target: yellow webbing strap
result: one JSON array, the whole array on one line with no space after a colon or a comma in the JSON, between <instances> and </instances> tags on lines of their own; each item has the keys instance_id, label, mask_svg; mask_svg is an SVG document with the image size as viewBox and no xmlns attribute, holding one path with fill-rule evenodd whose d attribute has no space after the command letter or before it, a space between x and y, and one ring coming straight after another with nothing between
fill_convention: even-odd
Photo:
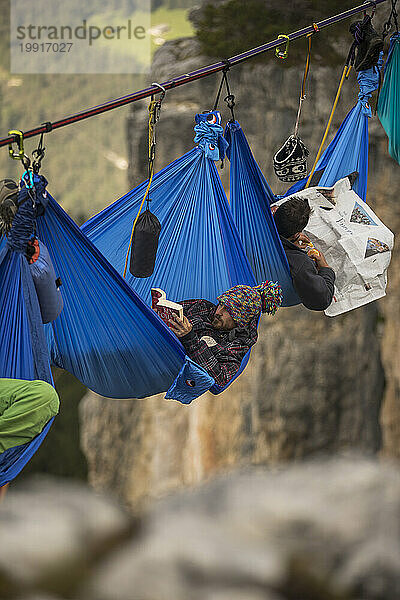
<instances>
[{"instance_id":1,"label":"yellow webbing strap","mask_svg":"<svg viewBox=\"0 0 400 600\"><path fill-rule=\"evenodd\" d=\"M306 92L306 83L309 72L310 66L311 51L312 45L312 36L314 35L313 33L307 35L307 40L308 44L306 61L303 79L301 93L301 98L305 98Z\"/></svg>"},{"instance_id":2,"label":"yellow webbing strap","mask_svg":"<svg viewBox=\"0 0 400 600\"><path fill-rule=\"evenodd\" d=\"M153 150L154 138L155 114L157 102L153 100L149 103L148 141L148 153L149 175L149 181L144 196L133 224L128 248L126 256L123 277L125 278L126 276L128 261L133 239L136 224L150 189L154 172L154 159Z\"/></svg>"},{"instance_id":3,"label":"yellow webbing strap","mask_svg":"<svg viewBox=\"0 0 400 600\"><path fill-rule=\"evenodd\" d=\"M345 65L335 99L328 122L326 128L325 132L318 151L315 161L306 184L305 189L309 187L311 180L316 168L318 162L322 153L323 147L327 138L333 118L340 96L343 85L345 80L348 76L351 70L351 66Z\"/></svg>"},{"instance_id":4,"label":"yellow webbing strap","mask_svg":"<svg viewBox=\"0 0 400 600\"><path fill-rule=\"evenodd\" d=\"M312 40L313 33L307 35L307 43L308 41L307 53L304 72L302 84L298 110L294 132L294 136L297 137L302 107L303 102L306 98L306 85L310 67L311 58Z\"/></svg>"}]
</instances>

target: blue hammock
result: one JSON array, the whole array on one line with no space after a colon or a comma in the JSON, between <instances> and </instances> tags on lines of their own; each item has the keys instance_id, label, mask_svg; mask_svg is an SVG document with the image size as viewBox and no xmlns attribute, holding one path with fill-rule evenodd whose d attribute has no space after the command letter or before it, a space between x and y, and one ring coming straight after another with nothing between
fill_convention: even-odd
<instances>
[{"instance_id":1,"label":"blue hammock","mask_svg":"<svg viewBox=\"0 0 400 600\"><path fill-rule=\"evenodd\" d=\"M368 176L368 120L372 113L368 101L373 91L377 89L379 84L379 73L377 68L372 68L365 71L360 71L357 76L360 89L357 103L346 116L334 138L323 153L317 165L315 175L322 171L316 182L311 182L311 186L316 185L323 187L331 187L340 179L355 171L360 174L352 188L362 199L366 200ZM305 188L307 182L308 177L297 182L286 192L285 197Z\"/></svg>"},{"instance_id":2,"label":"blue hammock","mask_svg":"<svg viewBox=\"0 0 400 600\"><path fill-rule=\"evenodd\" d=\"M46 244L57 273L61 277L64 308L61 314L53 323L46 326L52 362L73 374L88 387L103 396L115 398L140 398L166 391L173 385L168 396L187 403L206 391L215 382L210 376L187 357L181 344L154 312L148 307L126 283L50 195L45 215L37 220L38 237ZM189 378L197 383L193 388L184 383Z\"/></svg>"},{"instance_id":3,"label":"blue hammock","mask_svg":"<svg viewBox=\"0 0 400 600\"><path fill-rule=\"evenodd\" d=\"M146 279L136 278L127 272L126 281L138 294L146 304L150 304L150 291L152 287L158 287L166 291L167 297L175 301L197 298L203 298L215 303L218 295L236 284L256 285L231 214L222 184L214 161L207 158L202 150L196 147L166 167L154 176L150 191L150 209L157 217L162 225L154 274ZM146 181L102 211L84 224L81 229L119 273L123 273L133 222L147 187Z\"/></svg>"},{"instance_id":4,"label":"blue hammock","mask_svg":"<svg viewBox=\"0 0 400 600\"><path fill-rule=\"evenodd\" d=\"M178 340L157 316L130 288L52 197L48 194L48 204L45 214L36 219L37 234L47 247L57 274L61 278L64 307L59 317L52 323L45 326L52 364L70 372L89 388L106 397L119 398L140 398L167 391L167 397L188 403L209 389L215 381L206 372L187 357L183 347ZM187 383L189 379L197 384L191 388Z\"/></svg>"},{"instance_id":5,"label":"blue hammock","mask_svg":"<svg viewBox=\"0 0 400 600\"><path fill-rule=\"evenodd\" d=\"M237 284L255 285L255 281L232 216L214 160L222 156L226 147L219 121L208 129L203 115L196 115L196 139L199 145L166 167L154 176L150 189L151 209L162 224L156 263L153 275L145 279L138 279L127 273L126 281L145 302L149 302L151 287L159 287L166 291L167 297L177 301L200 297L215 302L219 294ZM84 232L105 256L119 273L123 273L133 223L148 184L146 181L81 226ZM250 349L234 378L224 387L213 385L211 391L215 394L221 393L241 374L249 359Z\"/></svg>"},{"instance_id":6,"label":"blue hammock","mask_svg":"<svg viewBox=\"0 0 400 600\"><path fill-rule=\"evenodd\" d=\"M159 287L165 290L168 297L176 301L195 298L202 298L215 302L219 294L237 284L255 285L255 280L232 217L222 184L214 161L206 156L207 148L196 147L166 167L154 176L150 189L151 209L162 224L155 269L151 278L139 279L127 274L126 281L145 302L149 302L151 287ZM146 181L84 224L82 230L104 255L119 273L123 273L132 225L147 187ZM224 387L213 385L210 390L215 394L222 393L241 373L249 360L250 350L242 361L240 369L232 380ZM216 146L211 144L213 153Z\"/></svg>"},{"instance_id":7,"label":"blue hammock","mask_svg":"<svg viewBox=\"0 0 400 600\"><path fill-rule=\"evenodd\" d=\"M30 201L21 206L15 220L17 227L23 225L18 233L12 230L7 243L3 240L0 252L0 304L1 308L0 319L0 377L30 380L40 379L53 384L43 325L38 301L28 263L24 255L27 239L29 239L33 210ZM7 450L0 454L0 486L5 485L17 476L39 447L51 426L52 418L39 435L30 442ZM26 196L23 189L18 195L21 203Z\"/></svg>"},{"instance_id":8,"label":"blue hammock","mask_svg":"<svg viewBox=\"0 0 400 600\"><path fill-rule=\"evenodd\" d=\"M384 80L378 103L378 116L389 138L389 151L392 157L400 164L400 34L398 32L391 37L388 57L386 62Z\"/></svg>"},{"instance_id":9,"label":"blue hammock","mask_svg":"<svg viewBox=\"0 0 400 600\"><path fill-rule=\"evenodd\" d=\"M250 264L257 283L267 280L278 281L283 291L283 301L282 306L291 306L301 303L293 287L287 258L280 240L269 205L275 201L275 197L256 161L252 153L244 133L239 123L235 121L227 124L225 130L225 137L229 145L227 155L230 160L230 207Z\"/></svg>"}]
</instances>

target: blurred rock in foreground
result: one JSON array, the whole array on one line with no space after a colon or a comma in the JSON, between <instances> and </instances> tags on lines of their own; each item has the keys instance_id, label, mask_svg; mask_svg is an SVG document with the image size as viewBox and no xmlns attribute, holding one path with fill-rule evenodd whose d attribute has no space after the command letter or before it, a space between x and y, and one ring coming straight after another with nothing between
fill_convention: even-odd
<instances>
[{"instance_id":1,"label":"blurred rock in foreground","mask_svg":"<svg viewBox=\"0 0 400 600\"><path fill-rule=\"evenodd\" d=\"M76 580L80 579L97 557L108 552L130 534L133 521L114 503L105 497L98 496L85 486L66 479L40 478L33 478L25 484L12 484L0 506L0 598L8 599L20 596L26 591L39 593L31 598L45 600L46 596L38 595L43 590L61 593L69 591Z\"/></svg>"},{"instance_id":2,"label":"blurred rock in foreground","mask_svg":"<svg viewBox=\"0 0 400 600\"><path fill-rule=\"evenodd\" d=\"M334 460L306 462L275 471L256 469L246 473L231 474L197 488L166 498L154 506L134 524L109 500L97 496L88 488L65 481L45 481L11 490L0 508L0 598L28 600L74 598L81 600L388 600L400 598L400 472L395 466L365 459L342 458Z\"/></svg>"}]
</instances>

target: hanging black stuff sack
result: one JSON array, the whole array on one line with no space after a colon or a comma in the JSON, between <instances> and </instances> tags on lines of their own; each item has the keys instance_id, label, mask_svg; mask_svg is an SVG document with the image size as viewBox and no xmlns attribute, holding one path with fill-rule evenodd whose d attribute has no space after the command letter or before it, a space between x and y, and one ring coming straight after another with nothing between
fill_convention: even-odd
<instances>
[{"instance_id":1,"label":"hanging black stuff sack","mask_svg":"<svg viewBox=\"0 0 400 600\"><path fill-rule=\"evenodd\" d=\"M284 144L275 155L273 160L275 173L278 178L285 182L295 182L302 179L307 175L307 156L309 155L309 151L299 137L293 135L288 138Z\"/></svg>"},{"instance_id":2,"label":"hanging black stuff sack","mask_svg":"<svg viewBox=\"0 0 400 600\"><path fill-rule=\"evenodd\" d=\"M134 277L145 278L151 276L154 270L156 257L158 246L159 235L161 230L161 225L157 217L147 209L139 216L136 224L133 237L129 271Z\"/></svg>"}]
</instances>

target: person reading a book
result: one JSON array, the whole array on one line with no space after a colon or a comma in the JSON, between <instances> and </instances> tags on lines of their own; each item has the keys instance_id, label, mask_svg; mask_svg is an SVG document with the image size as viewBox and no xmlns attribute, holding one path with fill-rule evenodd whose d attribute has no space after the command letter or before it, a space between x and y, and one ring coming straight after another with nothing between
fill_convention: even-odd
<instances>
[{"instance_id":1,"label":"person reading a book","mask_svg":"<svg viewBox=\"0 0 400 600\"><path fill-rule=\"evenodd\" d=\"M303 305L310 310L323 311L331 304L334 293L335 272L328 264L322 252L314 247L310 240L303 232L308 223L311 211L308 201L304 198L293 196L278 207L271 207L278 232L287 258L294 287Z\"/></svg>"},{"instance_id":2,"label":"person reading a book","mask_svg":"<svg viewBox=\"0 0 400 600\"><path fill-rule=\"evenodd\" d=\"M267 281L256 287L238 285L221 294L218 298L218 306L204 299L185 300L179 303L183 306L183 319L175 313L166 323L177 336L183 345L188 356L206 370L214 379L217 385L224 386L230 381L240 368L242 360L248 351L257 341L257 329L259 317L261 313L275 314L282 301L282 294L280 286L276 283Z\"/></svg>"}]
</instances>

